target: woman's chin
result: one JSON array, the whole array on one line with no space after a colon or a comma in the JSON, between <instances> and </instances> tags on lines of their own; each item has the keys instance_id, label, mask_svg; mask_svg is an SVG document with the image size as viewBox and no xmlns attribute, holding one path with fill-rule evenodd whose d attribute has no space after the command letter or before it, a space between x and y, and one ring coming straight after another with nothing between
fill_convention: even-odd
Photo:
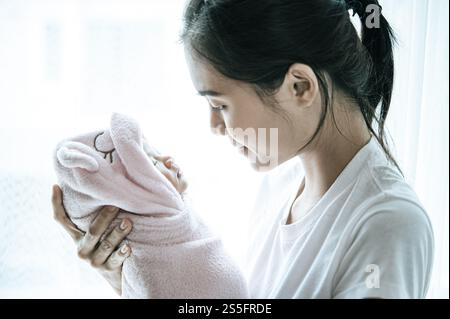
<instances>
[{"instance_id":1,"label":"woman's chin","mask_svg":"<svg viewBox=\"0 0 450 319\"><path fill-rule=\"evenodd\" d=\"M262 164L253 162L250 164L253 169L258 172L267 172L273 170L278 165L272 165Z\"/></svg>"},{"instance_id":2,"label":"woman's chin","mask_svg":"<svg viewBox=\"0 0 450 319\"><path fill-rule=\"evenodd\" d=\"M279 165L278 164L276 161L269 159L262 161L257 157L255 158L248 158L250 162L251 167L256 171L259 172L266 172L270 171Z\"/></svg>"},{"instance_id":3,"label":"woman's chin","mask_svg":"<svg viewBox=\"0 0 450 319\"><path fill-rule=\"evenodd\" d=\"M265 172L269 171L278 166L278 165L277 161L272 158L266 156L265 155L263 160L261 160L259 155L252 151L248 148L244 146L241 146L238 150L250 163L250 164L255 171L261 172Z\"/></svg>"}]
</instances>

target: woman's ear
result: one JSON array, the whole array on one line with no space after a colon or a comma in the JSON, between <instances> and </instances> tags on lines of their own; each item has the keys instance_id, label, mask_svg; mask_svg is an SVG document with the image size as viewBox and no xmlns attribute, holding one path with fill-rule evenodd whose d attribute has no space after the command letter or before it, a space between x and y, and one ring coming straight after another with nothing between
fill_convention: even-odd
<instances>
[{"instance_id":1,"label":"woman's ear","mask_svg":"<svg viewBox=\"0 0 450 319\"><path fill-rule=\"evenodd\" d=\"M285 81L291 95L294 99L298 101L300 106L308 107L312 105L317 96L318 92L318 81L316 76L313 70L308 66L304 64L296 63L291 66L286 76L286 80Z\"/></svg>"}]
</instances>

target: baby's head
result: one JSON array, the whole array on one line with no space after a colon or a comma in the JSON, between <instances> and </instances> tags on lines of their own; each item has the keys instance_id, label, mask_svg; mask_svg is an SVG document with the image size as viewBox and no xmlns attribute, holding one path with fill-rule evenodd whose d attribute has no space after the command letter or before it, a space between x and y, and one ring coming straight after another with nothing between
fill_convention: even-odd
<instances>
[{"instance_id":1,"label":"baby's head","mask_svg":"<svg viewBox=\"0 0 450 319\"><path fill-rule=\"evenodd\" d=\"M144 136L144 150L147 155L159 172L169 180L169 181L180 194L184 193L186 191L188 184L181 170L178 165L174 162L173 158L169 156L165 156L157 155L154 150L150 148Z\"/></svg>"},{"instance_id":2,"label":"baby's head","mask_svg":"<svg viewBox=\"0 0 450 319\"><path fill-rule=\"evenodd\" d=\"M184 198L183 194L186 190L187 184L178 167L170 157L162 157L159 152L147 143L138 123L127 116L115 113L111 119L110 130L96 131L69 138L58 143L54 153L54 161L58 182L65 194L65 206L72 216L85 216L105 204L117 206L124 210L148 214L161 214L160 207L168 207L166 214L170 214L184 209ZM156 200L158 204L154 207L150 204Z\"/></svg>"}]
</instances>

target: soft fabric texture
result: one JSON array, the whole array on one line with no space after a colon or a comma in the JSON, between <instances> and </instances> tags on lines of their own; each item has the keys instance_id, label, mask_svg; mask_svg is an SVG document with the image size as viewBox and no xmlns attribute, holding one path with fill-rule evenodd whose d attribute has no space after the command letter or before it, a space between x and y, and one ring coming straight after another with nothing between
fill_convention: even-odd
<instances>
[{"instance_id":1,"label":"soft fabric texture","mask_svg":"<svg viewBox=\"0 0 450 319\"><path fill-rule=\"evenodd\" d=\"M123 115L112 114L110 129L82 135L62 141L55 149L54 160L59 185L62 189L65 209L72 220L82 231L87 231L96 211L104 205L113 205L123 210L114 224L124 217L130 218L133 223L133 231L126 237L132 249L132 255L124 262L122 280L122 296L126 298L247 298L247 285L238 267L226 253L220 240L208 229L191 208L187 198L180 195L170 182L156 169L147 154L157 155L144 141L141 130L137 122Z\"/></svg>"},{"instance_id":2,"label":"soft fabric texture","mask_svg":"<svg viewBox=\"0 0 450 319\"><path fill-rule=\"evenodd\" d=\"M369 143L358 152L315 206L299 220L292 224L285 224L296 194L304 180L304 172L299 158L294 158L268 173L262 184L251 223L252 231L246 271L251 298L424 298L427 293L433 261L434 240L430 220L412 188L408 185L395 167L389 163L376 139L372 137Z\"/></svg>"}]
</instances>

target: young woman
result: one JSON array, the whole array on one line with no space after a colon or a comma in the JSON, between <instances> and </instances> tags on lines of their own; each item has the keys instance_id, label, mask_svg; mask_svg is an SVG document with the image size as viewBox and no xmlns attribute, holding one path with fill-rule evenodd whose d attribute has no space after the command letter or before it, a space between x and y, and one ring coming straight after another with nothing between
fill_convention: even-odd
<instances>
[{"instance_id":1,"label":"young woman","mask_svg":"<svg viewBox=\"0 0 450 319\"><path fill-rule=\"evenodd\" d=\"M426 213L413 190L406 182L386 143L384 127L392 96L394 72L393 50L394 36L377 1L301 0L190 0L186 11L182 38L193 83L200 94L206 98L211 107L210 126L216 133L229 136L248 156L257 159L251 163L258 170L268 158L255 144L234 133L236 129L278 128L278 154L271 154L279 165L269 172L262 185L255 209L246 273L250 295L257 298L424 298L428 289L433 257L433 238L431 226ZM107 236L105 245L98 240L115 216L102 209L86 235L78 230L66 217L59 188L55 185L53 200L55 216L78 242L80 256L99 268L114 288L120 291L121 265L131 252L128 246L117 248L131 229L131 223L127 220L125 230L118 229ZM358 14L362 22L361 37L350 20L349 9Z\"/></svg>"}]
</instances>

